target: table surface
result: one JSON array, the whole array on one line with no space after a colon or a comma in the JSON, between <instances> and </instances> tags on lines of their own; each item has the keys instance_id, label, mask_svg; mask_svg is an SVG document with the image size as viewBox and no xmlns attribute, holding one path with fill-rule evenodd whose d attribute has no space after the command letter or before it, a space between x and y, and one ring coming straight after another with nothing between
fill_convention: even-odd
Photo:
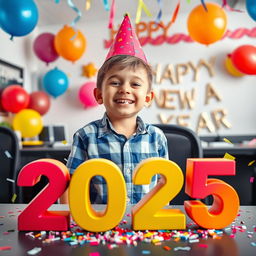
<instances>
[{"instance_id":1,"label":"table surface","mask_svg":"<svg viewBox=\"0 0 256 256\"><path fill-rule=\"evenodd\" d=\"M72 246L68 243L61 240L48 243L43 242L45 239L34 238L28 235L29 232L17 231L17 217L26 206L23 204L0 204L0 247L7 246L13 247L10 250L0 251L0 255L26 256L28 251L36 247L40 247L42 251L35 255L44 256L53 256L57 255L64 256L68 255L75 256L107 256L130 256L143 255L147 254L160 256L164 255L168 255L219 256L237 256L241 255L246 256L256 255L256 246L251 245L256 242L256 206L241 206L239 214L232 224L235 226L237 231L234 238L230 236L231 232L230 226L224 229L220 239L213 239L212 237L204 238L200 238L199 242L193 243L186 241L174 241L174 237L157 245L143 241L138 241L137 246L131 245L120 244L115 248L109 248L109 243L93 246L86 243L83 245L74 245ZM130 228L131 219L127 215L130 211L130 207L128 207L123 219L128 223L119 225L122 228ZM49 210L68 210L68 205L53 205ZM189 251L180 250L176 251L177 247L190 247ZM169 206L172 208L178 208L185 212L183 206ZM192 231L198 230L198 226L189 226ZM167 246L171 248L168 252L163 246ZM187 217L187 224L191 224L191 220ZM246 229L239 229L243 224ZM40 232L34 232L34 236Z\"/></svg>"}]
</instances>

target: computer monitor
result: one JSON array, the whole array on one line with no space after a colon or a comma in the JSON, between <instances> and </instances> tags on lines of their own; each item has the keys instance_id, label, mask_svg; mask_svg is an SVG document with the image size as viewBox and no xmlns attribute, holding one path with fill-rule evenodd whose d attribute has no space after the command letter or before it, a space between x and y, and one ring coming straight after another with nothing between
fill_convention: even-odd
<instances>
[{"instance_id":1,"label":"computer monitor","mask_svg":"<svg viewBox=\"0 0 256 256\"><path fill-rule=\"evenodd\" d=\"M67 133L67 129L66 125L58 124L56 125L50 125L44 126L41 132L38 137L40 141L43 141L44 145L54 146L54 144L60 144L67 140L68 136Z\"/></svg>"}]
</instances>

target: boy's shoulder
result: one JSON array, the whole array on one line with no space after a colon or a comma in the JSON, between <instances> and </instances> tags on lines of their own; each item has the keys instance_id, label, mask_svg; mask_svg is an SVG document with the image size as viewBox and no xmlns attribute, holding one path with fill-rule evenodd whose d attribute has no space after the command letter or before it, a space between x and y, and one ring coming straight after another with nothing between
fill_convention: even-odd
<instances>
[{"instance_id":1,"label":"boy's shoulder","mask_svg":"<svg viewBox=\"0 0 256 256\"><path fill-rule=\"evenodd\" d=\"M163 131L159 128L152 124L147 124L146 122L145 126L149 134L154 134L160 136L164 136L164 135Z\"/></svg>"},{"instance_id":2,"label":"boy's shoulder","mask_svg":"<svg viewBox=\"0 0 256 256\"><path fill-rule=\"evenodd\" d=\"M76 134L82 135L83 136L91 134L93 134L97 133L98 129L101 125L102 119L98 119L100 120L96 120L89 123L80 128L76 131Z\"/></svg>"}]
</instances>

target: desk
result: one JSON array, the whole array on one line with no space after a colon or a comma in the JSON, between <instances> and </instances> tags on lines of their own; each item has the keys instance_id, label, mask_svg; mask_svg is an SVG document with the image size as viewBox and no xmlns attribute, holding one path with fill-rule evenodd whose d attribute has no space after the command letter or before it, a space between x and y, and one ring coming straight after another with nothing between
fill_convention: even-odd
<instances>
[{"instance_id":1,"label":"desk","mask_svg":"<svg viewBox=\"0 0 256 256\"><path fill-rule=\"evenodd\" d=\"M23 204L0 204L0 224L0 247L5 246L11 246L13 249L6 251L0 251L0 255L22 256L27 254L27 252L35 247L41 247L42 251L36 255L43 256L53 256L57 255L66 256L88 256L93 252L98 252L100 256L127 256L142 255L142 251L146 250L150 251L150 255L162 256L167 255L210 256L241 256L249 256L256 255L256 247L252 246L250 242L256 242L256 233L253 229L253 225L256 224L256 206L241 206L240 215L233 224L237 227L241 225L242 220L248 229L243 232L236 231L235 238L231 238L230 235L231 231L225 228L221 239L214 239L210 237L206 239L200 238L200 241L196 243L190 243L187 241L181 241L175 242L173 238L158 245L138 241L137 247L132 245L128 246L123 244L113 249L109 249L107 245L101 244L97 246L90 246L89 244L70 246L67 242L61 241L53 241L49 243L43 243L42 240L25 235L27 232L17 232L17 216L20 210L24 209L25 205ZM68 205L53 205L50 210L68 210ZM190 251L175 251L175 247L187 247L187 246L191 247ZM123 228L130 228L130 218L125 214L125 220L127 220L127 224L120 226ZM170 246L171 250L167 251L162 248L165 246ZM169 206L173 208L179 208L184 212L184 207ZM251 238L248 238L248 234L247 231L253 232ZM196 230L197 226L190 226L192 230ZM9 230L14 231L7 234L3 233ZM130 207L128 207L126 213L130 213ZM200 247L203 243L207 248ZM191 223L188 217L187 218L187 223ZM36 232L33 234L37 234L40 232Z\"/></svg>"}]
</instances>

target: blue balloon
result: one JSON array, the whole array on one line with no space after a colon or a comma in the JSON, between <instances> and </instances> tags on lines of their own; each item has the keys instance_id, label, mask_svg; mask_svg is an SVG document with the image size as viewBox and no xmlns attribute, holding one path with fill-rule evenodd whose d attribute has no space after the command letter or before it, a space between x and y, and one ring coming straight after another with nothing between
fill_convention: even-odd
<instances>
[{"instance_id":1,"label":"blue balloon","mask_svg":"<svg viewBox=\"0 0 256 256\"><path fill-rule=\"evenodd\" d=\"M253 20L256 21L256 0L246 0L246 8L248 13Z\"/></svg>"},{"instance_id":2,"label":"blue balloon","mask_svg":"<svg viewBox=\"0 0 256 256\"><path fill-rule=\"evenodd\" d=\"M61 95L67 90L69 82L68 79L67 75L62 71L56 68L54 68L46 73L43 78L43 87L44 89L47 93L55 98L56 98Z\"/></svg>"},{"instance_id":3,"label":"blue balloon","mask_svg":"<svg viewBox=\"0 0 256 256\"><path fill-rule=\"evenodd\" d=\"M33 0L0 0L0 27L7 33L11 35L11 40L15 36L23 36L29 34L35 27L38 21L38 10L36 5Z\"/></svg>"}]
</instances>

